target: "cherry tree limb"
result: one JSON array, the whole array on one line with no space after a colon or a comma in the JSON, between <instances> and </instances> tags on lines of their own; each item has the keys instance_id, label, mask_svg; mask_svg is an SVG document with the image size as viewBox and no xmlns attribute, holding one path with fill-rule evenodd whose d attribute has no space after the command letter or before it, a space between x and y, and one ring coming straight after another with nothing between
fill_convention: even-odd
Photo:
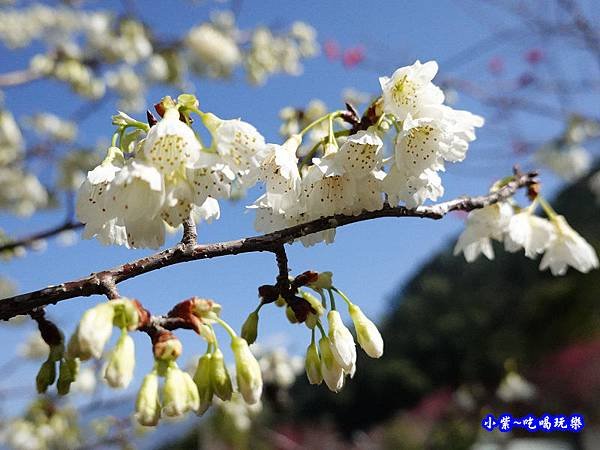
<instances>
[{"instance_id":1,"label":"cherry tree limb","mask_svg":"<svg viewBox=\"0 0 600 450\"><path fill-rule=\"evenodd\" d=\"M359 222L385 217L413 217L439 220L452 211L469 211L487 206L512 197L521 188L528 187L538 182L536 173L521 173L517 171L513 178L498 190L483 196L471 197L464 197L428 206L421 206L415 209L398 206L385 205L380 210L366 211L357 215L338 214L263 235L255 236L229 241L207 244L197 244L194 239L185 239L175 246L149 256L105 270L93 273L87 277L54 285L38 290L6 298L0 301L0 320L7 320L18 315L27 314L36 309L65 300L77 297L103 294L112 297L115 292L115 286L124 281L161 268L186 262L254 252L270 252L276 255L281 277L283 268L287 269L287 259L283 259L285 254L282 250L284 245L306 235ZM190 232L188 223L186 233Z\"/></svg>"}]
</instances>

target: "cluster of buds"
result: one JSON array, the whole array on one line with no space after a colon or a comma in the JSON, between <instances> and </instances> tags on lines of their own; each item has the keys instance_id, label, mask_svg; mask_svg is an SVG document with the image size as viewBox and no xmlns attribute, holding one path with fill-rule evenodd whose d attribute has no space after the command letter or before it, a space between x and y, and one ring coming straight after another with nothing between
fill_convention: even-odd
<instances>
[{"instance_id":1,"label":"cluster of buds","mask_svg":"<svg viewBox=\"0 0 600 450\"><path fill-rule=\"evenodd\" d=\"M121 332L120 336L114 348L110 351L103 370L105 379L109 386L116 388L126 388L130 383L133 377L135 362L135 349L133 340L128 332L136 329L148 319L148 315L137 300L125 298L119 298L95 306L84 313L74 333L69 340L65 356L65 373L63 381L65 394L69 391L69 386L76 379L80 361L85 361L93 358L98 359L102 357L105 347L113 332L113 327L119 328ZM59 375L59 393L61 378Z\"/></svg>"},{"instance_id":2,"label":"cluster of buds","mask_svg":"<svg viewBox=\"0 0 600 450\"><path fill-rule=\"evenodd\" d=\"M198 391L190 375L178 367L176 360L182 352L182 346L179 340L167 330L153 338L155 363L151 372L145 376L137 396L135 416L140 424L146 426L156 426L162 414L169 417L180 416L190 411L198 411L200 404ZM165 378L161 392L159 388L159 377Z\"/></svg>"},{"instance_id":3,"label":"cluster of buds","mask_svg":"<svg viewBox=\"0 0 600 450\"><path fill-rule=\"evenodd\" d=\"M175 362L182 350L180 342L170 332L163 330L153 336L155 364L151 372L145 377L136 402L136 417L140 424L147 426L153 426L157 424L161 416L180 416L191 411L201 416L212 405L214 396L223 401L231 400L235 387L247 404L254 404L258 402L262 393L263 382L259 364L249 348L248 342L237 334L220 316L221 306L213 301L194 297L178 304L168 313L167 317L184 321L186 325L207 341L207 352L199 358L193 377L180 369ZM226 330L231 339L231 348L234 354L236 371L235 386L225 364L223 353L220 348L214 330L214 324L219 324ZM159 386L159 377L164 377L164 382L161 396Z\"/></svg>"},{"instance_id":4,"label":"cluster of buds","mask_svg":"<svg viewBox=\"0 0 600 450\"><path fill-rule=\"evenodd\" d=\"M375 324L365 316L360 307L351 302L345 294L333 285L331 272L318 273L309 271L301 274L289 282L292 293L288 299L281 296L276 286L261 286L259 293L262 300L258 308L249 315L242 328L242 335L252 343L257 336L258 316L260 308L267 303L272 303L285 308L285 315L291 323L304 323L311 331L311 342L307 350L305 364L307 377L311 384L321 384L323 379L330 390L337 392L343 387L345 377L354 375L356 368L356 345L353 335L344 324L336 305L334 295L339 295L347 305L348 312L353 323L359 345L371 358L379 358L383 353L383 339ZM301 287L309 288L319 295L319 299L309 292ZM325 314L328 328L327 333L322 320ZM315 329L322 334L317 343Z\"/></svg>"}]
</instances>

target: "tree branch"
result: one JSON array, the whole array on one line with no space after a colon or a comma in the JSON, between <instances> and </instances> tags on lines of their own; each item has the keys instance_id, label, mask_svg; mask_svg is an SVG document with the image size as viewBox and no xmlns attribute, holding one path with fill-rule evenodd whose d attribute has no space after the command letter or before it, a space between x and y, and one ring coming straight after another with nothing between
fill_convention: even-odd
<instances>
[{"instance_id":1,"label":"tree branch","mask_svg":"<svg viewBox=\"0 0 600 450\"><path fill-rule=\"evenodd\" d=\"M4 88L9 87L21 85L28 83L37 79L41 78L41 76L33 71L29 69L19 70L0 74L0 87Z\"/></svg>"},{"instance_id":2,"label":"tree branch","mask_svg":"<svg viewBox=\"0 0 600 450\"><path fill-rule=\"evenodd\" d=\"M65 231L78 229L84 226L82 223L69 220L53 228L30 235L25 237L2 244L0 244L0 254L6 251L10 251L20 247L29 247L37 241L55 236Z\"/></svg>"},{"instance_id":3,"label":"tree branch","mask_svg":"<svg viewBox=\"0 0 600 450\"><path fill-rule=\"evenodd\" d=\"M110 293L107 286L111 288L128 279L168 266L185 262L253 252L271 252L277 255L281 275L283 261L281 251L284 245L306 235L358 222L384 217L411 217L440 219L452 211L469 211L493 204L513 196L519 188L527 187L537 182L535 173L522 174L518 172L512 180L498 190L485 196L459 198L446 202L410 209L400 206L394 207L387 205L377 211L366 211L358 215L350 215L338 214L263 235L218 243L185 245L180 243L173 247L144 258L109 269L94 273L82 279L67 282L0 300L0 320L7 320L17 315L27 314L35 309L76 297Z\"/></svg>"}]
</instances>

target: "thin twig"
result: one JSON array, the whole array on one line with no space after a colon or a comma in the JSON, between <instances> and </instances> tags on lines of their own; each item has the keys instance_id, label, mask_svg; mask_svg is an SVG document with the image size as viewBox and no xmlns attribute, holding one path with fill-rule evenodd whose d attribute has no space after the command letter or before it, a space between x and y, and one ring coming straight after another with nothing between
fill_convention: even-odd
<instances>
[{"instance_id":1,"label":"thin twig","mask_svg":"<svg viewBox=\"0 0 600 450\"><path fill-rule=\"evenodd\" d=\"M0 253L13 250L16 248L21 247L27 248L32 246L37 241L55 236L65 231L74 230L78 229L84 226L82 223L73 221L67 221L62 224L47 230L42 231L31 235L8 242L0 245Z\"/></svg>"},{"instance_id":2,"label":"thin twig","mask_svg":"<svg viewBox=\"0 0 600 450\"><path fill-rule=\"evenodd\" d=\"M253 252L271 252L276 254L281 251L281 246L306 235L358 222L384 217L412 217L440 219L450 212L459 210L466 211L482 208L513 196L518 189L529 186L536 181L536 173L516 174L514 179L498 190L485 196L458 198L447 202L410 209L400 206L395 207L387 206L375 211L366 211L357 215L338 214L263 235L224 242L186 246L180 244L147 257L106 270L94 273L87 277L47 287L43 289L10 297L0 301L0 320L7 320L15 316L28 313L35 309L76 297L107 293L107 280L111 281L114 286L128 279L168 266L185 262Z\"/></svg>"},{"instance_id":3,"label":"thin twig","mask_svg":"<svg viewBox=\"0 0 600 450\"><path fill-rule=\"evenodd\" d=\"M4 88L9 87L21 85L28 83L42 77L39 74L29 69L24 70L18 70L1 74L0 75L0 87Z\"/></svg>"}]
</instances>

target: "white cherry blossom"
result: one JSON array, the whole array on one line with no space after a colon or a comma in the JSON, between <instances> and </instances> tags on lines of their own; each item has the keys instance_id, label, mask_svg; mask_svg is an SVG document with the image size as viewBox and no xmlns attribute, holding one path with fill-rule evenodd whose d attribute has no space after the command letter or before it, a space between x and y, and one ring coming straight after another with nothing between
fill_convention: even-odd
<instances>
[{"instance_id":1,"label":"white cherry blossom","mask_svg":"<svg viewBox=\"0 0 600 450\"><path fill-rule=\"evenodd\" d=\"M239 178L241 184L247 187L252 186L256 181L258 174L258 168L265 156L266 146L264 138L252 125L239 119L229 120L223 120L208 112L202 119L211 132L213 140L212 146L222 160Z\"/></svg>"},{"instance_id":2,"label":"white cherry blossom","mask_svg":"<svg viewBox=\"0 0 600 450\"><path fill-rule=\"evenodd\" d=\"M513 209L511 205L505 202L501 202L472 211L468 215L466 228L460 236L454 248L454 255L458 255L462 251L467 262L473 262L480 254L484 254L489 260L494 259L494 251L492 245L492 239L498 240L502 240L509 224L513 213Z\"/></svg>"},{"instance_id":3,"label":"white cherry blossom","mask_svg":"<svg viewBox=\"0 0 600 450\"><path fill-rule=\"evenodd\" d=\"M515 252L521 249L524 249L526 257L534 259L546 249L551 241L554 237L554 228L548 220L534 215L531 210L527 208L512 216L507 227L506 234L504 241L505 249L510 252Z\"/></svg>"},{"instance_id":4,"label":"white cherry blossom","mask_svg":"<svg viewBox=\"0 0 600 450\"><path fill-rule=\"evenodd\" d=\"M385 113L393 114L399 120L404 120L409 113L416 117L420 117L419 113L423 107L431 105L440 105L444 100L444 95L441 89L436 86L431 82L438 70L438 64L434 61L430 61L422 64L417 60L413 65L399 68L394 73L391 77L381 77L379 80L383 93L383 108Z\"/></svg>"},{"instance_id":5,"label":"white cherry blossom","mask_svg":"<svg viewBox=\"0 0 600 450\"><path fill-rule=\"evenodd\" d=\"M343 143L338 152L343 166L346 171L358 177L367 176L373 171L381 167L382 160L381 150L383 146L383 141L372 129L367 130L362 130L353 135L349 136Z\"/></svg>"},{"instance_id":6,"label":"white cherry blossom","mask_svg":"<svg viewBox=\"0 0 600 450\"><path fill-rule=\"evenodd\" d=\"M180 120L179 112L176 108L172 107L166 110L162 119L157 124L150 128L142 146L141 152L145 156L146 160L162 173L168 176L178 171L182 171L186 168L194 168L200 156L201 146L192 129Z\"/></svg>"},{"instance_id":7,"label":"white cherry blossom","mask_svg":"<svg viewBox=\"0 0 600 450\"><path fill-rule=\"evenodd\" d=\"M421 173L417 175L411 175L403 166L399 167L396 163L389 170L382 182L382 189L388 196L388 200L391 204L395 205L403 201L408 208L414 208L423 204L427 199L435 201L444 194L444 190L440 177L434 170L426 169Z\"/></svg>"},{"instance_id":8,"label":"white cherry blossom","mask_svg":"<svg viewBox=\"0 0 600 450\"><path fill-rule=\"evenodd\" d=\"M301 142L301 137L298 135L294 135L281 145L271 144L267 144L266 156L260 167L258 179L266 183L266 201L274 211L281 212L285 212L289 209L294 207L297 201L297 195L300 189L301 179L298 167L298 160L296 152Z\"/></svg>"},{"instance_id":9,"label":"white cherry blossom","mask_svg":"<svg viewBox=\"0 0 600 450\"><path fill-rule=\"evenodd\" d=\"M549 268L553 275L564 275L569 265L581 272L586 273L599 267L599 263L597 254L594 248L580 235L569 225L563 216L555 216L552 220L555 227L555 237L550 243L540 263L540 270L545 270Z\"/></svg>"}]
</instances>

